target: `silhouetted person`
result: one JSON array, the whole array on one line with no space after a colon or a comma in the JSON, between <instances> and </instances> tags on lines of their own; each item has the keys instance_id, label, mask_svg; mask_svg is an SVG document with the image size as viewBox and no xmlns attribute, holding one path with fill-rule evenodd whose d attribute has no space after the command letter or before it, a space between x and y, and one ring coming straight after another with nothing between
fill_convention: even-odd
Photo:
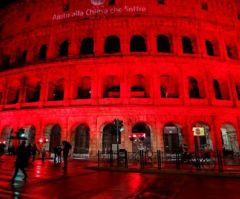
<instances>
[{"instance_id":1,"label":"silhouetted person","mask_svg":"<svg viewBox=\"0 0 240 199\"><path fill-rule=\"evenodd\" d=\"M32 157L32 162L34 162L36 157L36 154L38 150L36 144L34 144L32 148L32 153L31 151Z\"/></svg>"},{"instance_id":2,"label":"silhouetted person","mask_svg":"<svg viewBox=\"0 0 240 199\"><path fill-rule=\"evenodd\" d=\"M58 148L56 145L53 149L54 155L54 165L56 165L58 161L57 159L58 157Z\"/></svg>"},{"instance_id":3,"label":"silhouetted person","mask_svg":"<svg viewBox=\"0 0 240 199\"><path fill-rule=\"evenodd\" d=\"M63 151L64 165L64 169L67 169L68 161L68 155L71 148L72 147L70 143L66 141L64 141L62 142L63 146Z\"/></svg>"},{"instance_id":4,"label":"silhouetted person","mask_svg":"<svg viewBox=\"0 0 240 199\"><path fill-rule=\"evenodd\" d=\"M28 167L30 156L31 158L32 150L32 146L30 142L26 147L27 161L27 165Z\"/></svg>"},{"instance_id":5,"label":"silhouetted person","mask_svg":"<svg viewBox=\"0 0 240 199\"><path fill-rule=\"evenodd\" d=\"M11 150L11 155L15 155L16 154L16 150L14 145L12 145Z\"/></svg>"},{"instance_id":6,"label":"silhouetted person","mask_svg":"<svg viewBox=\"0 0 240 199\"><path fill-rule=\"evenodd\" d=\"M46 151L44 147L43 146L41 153L42 151L42 162L44 162L46 154Z\"/></svg>"},{"instance_id":7,"label":"silhouetted person","mask_svg":"<svg viewBox=\"0 0 240 199\"><path fill-rule=\"evenodd\" d=\"M14 174L11 180L12 184L14 182L15 178L16 177L19 170L20 169L24 175L24 179L25 181L28 176L25 170L26 166L27 166L28 156L27 150L25 146L26 142L24 141L22 141L22 142L19 146L16 151L16 155L15 170Z\"/></svg>"},{"instance_id":8,"label":"silhouetted person","mask_svg":"<svg viewBox=\"0 0 240 199\"><path fill-rule=\"evenodd\" d=\"M62 152L62 148L63 147L59 146L57 148L57 155L58 163L61 164L61 158L62 154L61 156Z\"/></svg>"},{"instance_id":9,"label":"silhouetted person","mask_svg":"<svg viewBox=\"0 0 240 199\"><path fill-rule=\"evenodd\" d=\"M5 144L1 143L0 146L0 158L3 156L4 152Z\"/></svg>"}]
</instances>

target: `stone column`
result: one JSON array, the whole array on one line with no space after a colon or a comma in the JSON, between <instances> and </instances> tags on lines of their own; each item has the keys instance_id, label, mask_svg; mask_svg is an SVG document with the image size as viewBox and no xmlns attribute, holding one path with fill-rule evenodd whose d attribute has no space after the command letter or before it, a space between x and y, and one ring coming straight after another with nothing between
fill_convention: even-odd
<instances>
[{"instance_id":1,"label":"stone column","mask_svg":"<svg viewBox=\"0 0 240 199\"><path fill-rule=\"evenodd\" d=\"M222 146L221 135L220 125L217 124L219 124L216 120L216 116L211 116L211 129L212 129L210 133L211 133L211 136L213 140L212 139L213 143L213 150L222 150Z\"/></svg>"},{"instance_id":2,"label":"stone column","mask_svg":"<svg viewBox=\"0 0 240 199\"><path fill-rule=\"evenodd\" d=\"M44 103L47 101L48 89L47 73L42 73L41 76L42 74L41 81L41 87L40 94L39 107L43 107Z\"/></svg>"}]
</instances>

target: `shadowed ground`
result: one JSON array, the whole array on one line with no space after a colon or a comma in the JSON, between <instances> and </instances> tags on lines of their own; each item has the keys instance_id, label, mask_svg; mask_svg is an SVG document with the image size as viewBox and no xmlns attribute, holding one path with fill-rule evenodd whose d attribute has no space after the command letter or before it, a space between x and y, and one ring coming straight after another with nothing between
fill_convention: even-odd
<instances>
[{"instance_id":1,"label":"shadowed ground","mask_svg":"<svg viewBox=\"0 0 240 199\"><path fill-rule=\"evenodd\" d=\"M30 177L26 182L22 181L22 175L19 174L16 181L12 186L8 180L12 177L14 157L4 157L0 164L0 198L34 198L38 199L47 198L56 199L60 198L69 199L67 198L92 199L96 198L103 199L142 199L140 198L158 199L212 199L216 198L221 199L225 198L232 199L239 199L240 193L240 178L213 177L199 176L151 174L119 172L100 171L85 169L88 165L92 167L93 163L84 161L70 161L68 171L66 172L60 167L54 167L52 161L46 160L43 164L40 160L36 160L33 165L30 165L28 172Z\"/></svg>"}]
</instances>

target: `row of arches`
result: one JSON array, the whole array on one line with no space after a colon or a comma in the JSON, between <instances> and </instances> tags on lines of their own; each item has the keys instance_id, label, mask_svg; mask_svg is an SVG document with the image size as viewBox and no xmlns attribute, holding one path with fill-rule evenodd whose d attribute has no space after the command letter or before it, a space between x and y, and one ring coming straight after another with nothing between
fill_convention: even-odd
<instances>
[{"instance_id":1,"label":"row of arches","mask_svg":"<svg viewBox=\"0 0 240 199\"><path fill-rule=\"evenodd\" d=\"M162 140L163 138L164 151L171 154L180 151L183 145L188 145L189 135L183 129L180 125L172 123L168 123L163 126ZM75 156L80 155L85 155L89 154L90 146L90 127L85 124L79 124L74 130L71 136L70 141L73 147L73 153ZM145 135L140 139L132 140L132 151L137 152L140 150L154 150L152 143L153 142L152 137L153 132L151 128L147 123L143 122L139 122L132 126L131 130L131 134L135 135L136 138L139 135ZM212 131L209 126L205 123L198 122L194 125L193 129L194 143L195 150L214 150L213 141L213 135ZM226 123L220 128L223 151L226 154L239 152L239 146L236 129L230 124ZM113 149L119 139L119 144L123 143L122 142L122 136L120 133L118 139L114 129L114 125L112 123L108 123L103 126L101 133L101 150L106 153ZM54 147L61 144L62 134L60 125L55 124L46 126L43 134L44 138L49 140L44 146L47 151L53 152ZM28 143L33 143L38 142L35 140L36 134L36 129L32 126L24 127ZM2 131L2 138L7 140L7 145L11 147L12 142L10 138L14 133L13 128L9 127L5 127ZM204 132L201 136L196 136L194 128L196 128Z\"/></svg>"},{"instance_id":2,"label":"row of arches","mask_svg":"<svg viewBox=\"0 0 240 199\"><path fill-rule=\"evenodd\" d=\"M0 87L0 100L1 104L15 104L21 101L19 96L23 96L21 102L28 102L28 103L40 101L41 95L47 96L42 98L47 101L60 101L65 99L65 89L71 87L72 92L69 97L72 99L92 99L92 89L97 90L93 86L93 82L91 76L82 76L78 81L74 81L71 85L66 86L66 82L63 78L57 79L54 81L49 81L48 84L43 86L40 81L35 81L31 82L26 80L22 83L24 81L13 82L5 89ZM158 90L153 90L160 98L177 98L181 97L179 79L174 75L164 74L159 77L158 81L159 83ZM130 96L132 98L148 98L152 97L151 94L150 80L142 74L138 74L133 76L129 90ZM240 82L235 82L235 93L231 95L229 81L222 79L212 79L212 88L216 99L221 100L230 100L232 96L236 96L239 101L240 99ZM122 84L119 76L114 75L110 75L102 79L102 90L99 98L120 98L121 94ZM203 99L207 97L206 90L206 82L201 77L187 76L187 87L188 97L191 99ZM47 88L44 94L42 91L43 88Z\"/></svg>"},{"instance_id":3,"label":"row of arches","mask_svg":"<svg viewBox=\"0 0 240 199\"><path fill-rule=\"evenodd\" d=\"M158 34L156 37L156 48L157 52L164 53L173 53L173 44L172 35ZM104 45L104 53L107 54L122 53L121 41L119 35L110 35L105 38ZM130 43L129 48L130 52L148 52L148 43L145 36L140 34L135 34L130 39ZM182 53L187 54L193 54L198 53L197 44L195 37L186 36L182 36L181 40L182 48ZM93 55L95 54L95 43L93 37L87 37L82 39L80 43L79 54L80 56ZM206 39L205 42L206 54L209 56L219 56L220 54L219 45L216 39ZM57 48L57 57L66 57L69 55L70 39L66 39L61 42ZM15 65L23 65L27 63L28 49L21 50L19 47L16 51L15 60ZM226 48L225 46L227 56L231 59L238 59L238 50L236 45L232 44L226 44ZM44 61L47 59L48 49L48 45L45 43L40 46L37 57L38 61ZM2 67L6 69L10 66L11 56L5 54L2 58Z\"/></svg>"}]
</instances>

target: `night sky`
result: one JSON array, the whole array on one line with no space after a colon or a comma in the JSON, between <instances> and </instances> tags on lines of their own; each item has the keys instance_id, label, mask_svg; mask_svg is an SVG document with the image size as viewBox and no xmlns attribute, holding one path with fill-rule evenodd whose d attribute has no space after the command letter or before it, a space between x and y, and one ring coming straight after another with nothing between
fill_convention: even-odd
<instances>
[{"instance_id":1,"label":"night sky","mask_svg":"<svg viewBox=\"0 0 240 199\"><path fill-rule=\"evenodd\" d=\"M0 0L0 8L4 8L5 6L14 2L18 0Z\"/></svg>"}]
</instances>

